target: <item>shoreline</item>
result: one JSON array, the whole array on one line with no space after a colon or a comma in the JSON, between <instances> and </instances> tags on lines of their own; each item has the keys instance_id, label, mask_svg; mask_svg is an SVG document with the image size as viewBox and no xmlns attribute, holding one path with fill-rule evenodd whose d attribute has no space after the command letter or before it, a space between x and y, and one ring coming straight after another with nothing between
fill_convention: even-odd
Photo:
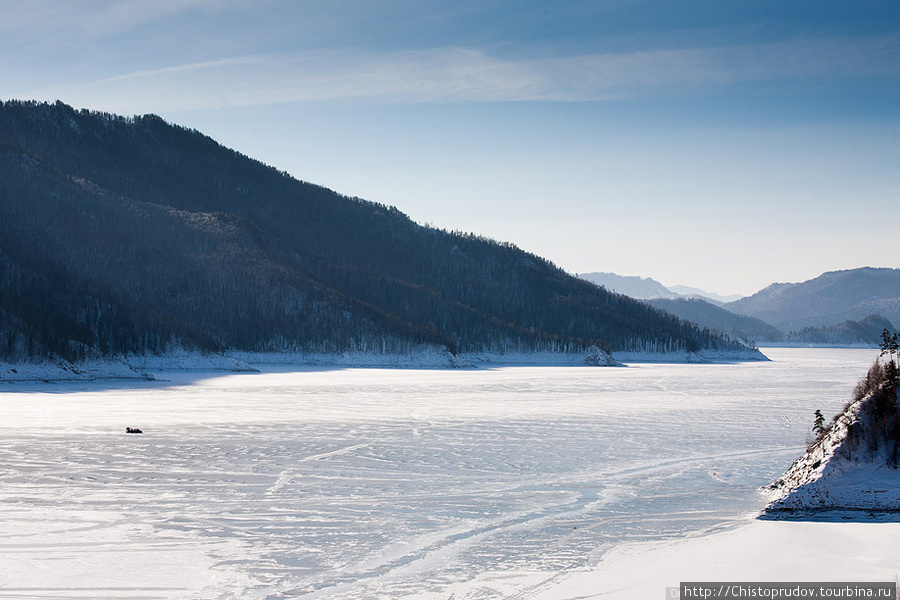
<instances>
[{"instance_id":1,"label":"shoreline","mask_svg":"<svg viewBox=\"0 0 900 600\"><path fill-rule=\"evenodd\" d=\"M470 369L518 366L615 367L649 363L698 364L768 361L768 357L758 350L655 353L651 352L618 352L611 354L600 350L580 352L462 353L454 355L445 350L426 347L414 354L382 354L358 352L347 352L339 354L286 352L250 352L238 351L206 354L180 350L157 356L129 356L103 360L90 360L79 363L72 363L61 359L30 363L0 361L0 383L31 382L68 382L110 380L154 381L154 372L218 371L225 373L257 373L259 367L298 367L375 368L406 369Z\"/></svg>"}]
</instances>

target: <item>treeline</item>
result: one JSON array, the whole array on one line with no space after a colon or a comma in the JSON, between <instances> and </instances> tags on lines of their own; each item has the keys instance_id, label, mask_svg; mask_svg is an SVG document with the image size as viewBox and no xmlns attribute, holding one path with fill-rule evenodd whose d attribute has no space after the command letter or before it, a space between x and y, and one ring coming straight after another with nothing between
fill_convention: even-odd
<instances>
[{"instance_id":1,"label":"treeline","mask_svg":"<svg viewBox=\"0 0 900 600\"><path fill-rule=\"evenodd\" d=\"M873 344L879 342L882 331L886 328L894 328L889 320L879 315L870 315L859 321L848 321L828 327L822 327L816 328L808 327L784 336L779 340L772 340L800 344Z\"/></svg>"},{"instance_id":2,"label":"treeline","mask_svg":"<svg viewBox=\"0 0 900 600\"><path fill-rule=\"evenodd\" d=\"M54 353L75 358L91 353L163 352L174 344L204 349L399 352L427 343L458 351L575 351L595 346L611 350L696 351L705 348L737 348L738 344L645 305L570 276L550 262L510 245L474 235L419 226L394 208L349 197L298 180L224 147L195 131L167 124L157 116L126 118L53 104L12 101L0 105L0 354Z\"/></svg>"}]
</instances>

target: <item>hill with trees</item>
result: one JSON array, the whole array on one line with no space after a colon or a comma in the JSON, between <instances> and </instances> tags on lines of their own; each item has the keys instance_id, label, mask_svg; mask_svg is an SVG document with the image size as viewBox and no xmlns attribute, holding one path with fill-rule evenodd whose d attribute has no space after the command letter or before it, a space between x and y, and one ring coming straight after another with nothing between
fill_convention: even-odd
<instances>
[{"instance_id":1,"label":"hill with trees","mask_svg":"<svg viewBox=\"0 0 900 600\"><path fill-rule=\"evenodd\" d=\"M842 346L854 345L869 346L876 346L880 343L882 331L886 329L893 330L894 326L889 320L878 315L871 315L859 321L848 321L827 327L808 327L784 336L780 341L782 344L798 345L823 346L831 345Z\"/></svg>"},{"instance_id":2,"label":"hill with trees","mask_svg":"<svg viewBox=\"0 0 900 600\"><path fill-rule=\"evenodd\" d=\"M0 104L0 358L11 361L58 355L74 362L88 357L164 353L180 347L204 351L405 353L424 346L459 352L580 352L592 348L644 352L722 350L742 351L742 346L637 301L577 279L546 260L508 244L475 235L420 226L395 208L347 196L297 179L222 146L198 132L173 125L152 114L128 118L52 104L12 101Z\"/></svg>"}]
</instances>

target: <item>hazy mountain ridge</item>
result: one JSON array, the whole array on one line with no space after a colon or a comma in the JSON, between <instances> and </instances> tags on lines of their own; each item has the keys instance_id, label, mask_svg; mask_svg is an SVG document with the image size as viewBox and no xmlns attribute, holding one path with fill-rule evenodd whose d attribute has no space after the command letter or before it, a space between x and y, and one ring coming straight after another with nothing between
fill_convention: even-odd
<instances>
[{"instance_id":1,"label":"hazy mountain ridge","mask_svg":"<svg viewBox=\"0 0 900 600\"><path fill-rule=\"evenodd\" d=\"M685 320L696 323L703 328L757 345L769 344L783 346L877 346L881 340L881 332L885 329L894 330L894 325L887 319L878 315L870 315L859 321L846 321L825 327L810 327L787 333L782 332L760 319L737 314L698 298L677 298L644 300L649 304Z\"/></svg>"},{"instance_id":2,"label":"hazy mountain ridge","mask_svg":"<svg viewBox=\"0 0 900 600\"><path fill-rule=\"evenodd\" d=\"M685 298L700 298L717 305L721 305L727 301L742 297L738 295L725 297L715 293L708 292L699 288L686 286L665 286L653 278L637 276L625 276L610 272L591 272L578 274L578 277L604 287L611 291L638 299L643 300L662 298L668 299Z\"/></svg>"},{"instance_id":3,"label":"hazy mountain ridge","mask_svg":"<svg viewBox=\"0 0 900 600\"><path fill-rule=\"evenodd\" d=\"M754 342L782 340L784 334L772 326L759 319L733 313L710 302L697 298L687 298L665 299L659 298L644 301L651 305L683 319L690 321L710 330L723 333L735 338Z\"/></svg>"},{"instance_id":4,"label":"hazy mountain ridge","mask_svg":"<svg viewBox=\"0 0 900 600\"><path fill-rule=\"evenodd\" d=\"M724 307L736 313L759 318L784 331L798 331L807 327L825 327L848 321L860 321L874 314L887 318L892 323L900 323L900 269L862 267L857 269L828 272L813 279L799 283L781 283L773 284L753 295L728 304Z\"/></svg>"},{"instance_id":5,"label":"hazy mountain ridge","mask_svg":"<svg viewBox=\"0 0 900 600\"><path fill-rule=\"evenodd\" d=\"M896 320L885 316L900 312L900 270L865 268L830 272L812 280L800 283L774 283L747 298L725 304L708 298L682 297L651 278L619 276L613 273L590 273L579 276L611 289L627 290L650 305L692 322L705 329L755 344L772 344L788 346L842 345L847 346L878 346L883 328L893 330ZM779 319L787 313L796 314L805 311L804 319ZM696 288L677 286L681 290L695 290L711 296L717 296ZM780 328L764 317L772 318L786 327ZM795 327L798 322L811 324Z\"/></svg>"},{"instance_id":6,"label":"hazy mountain ridge","mask_svg":"<svg viewBox=\"0 0 900 600\"><path fill-rule=\"evenodd\" d=\"M644 299L662 297L667 298L678 296L659 282L649 277L631 276L624 276L608 272L592 272L577 275L578 277L614 292L638 299Z\"/></svg>"},{"instance_id":7,"label":"hazy mountain ridge","mask_svg":"<svg viewBox=\"0 0 900 600\"><path fill-rule=\"evenodd\" d=\"M682 285L667 286L669 290L683 297L692 298L702 298L719 306L724 305L725 303L737 300L744 296L736 294L725 296L713 292L709 292L700 288Z\"/></svg>"},{"instance_id":8,"label":"hazy mountain ridge","mask_svg":"<svg viewBox=\"0 0 900 600\"><path fill-rule=\"evenodd\" d=\"M153 115L130 118L75 110L67 106L6 101L0 108L0 350L6 356L58 354L70 359L127 352L160 352L173 349L315 352L408 352L425 344L455 352L579 352L594 348L659 352L736 349L740 346L636 301L574 278L540 257L473 234L452 233L418 225L394 208L349 197L296 179L224 147L200 133L174 126Z\"/></svg>"}]
</instances>

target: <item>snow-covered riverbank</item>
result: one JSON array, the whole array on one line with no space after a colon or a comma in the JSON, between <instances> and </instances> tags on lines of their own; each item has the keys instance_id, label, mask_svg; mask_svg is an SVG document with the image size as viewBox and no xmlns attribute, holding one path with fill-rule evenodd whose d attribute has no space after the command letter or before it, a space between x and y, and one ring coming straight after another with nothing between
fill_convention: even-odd
<instances>
[{"instance_id":1,"label":"snow-covered riverbank","mask_svg":"<svg viewBox=\"0 0 900 600\"><path fill-rule=\"evenodd\" d=\"M424 345L415 354L390 354L351 352L337 354L315 353L267 353L232 351L225 354L176 351L161 355L131 355L108 360L95 360L74 364L60 359L17 363L0 362L0 382L29 381L86 381L102 379L153 379L153 372L202 371L251 372L265 366L296 367L447 369L516 366L619 366L630 363L712 363L768 360L760 351L751 349L739 351L717 351L656 353L650 352L618 352L613 355L598 349L581 352L460 353L455 355L445 350Z\"/></svg>"},{"instance_id":2,"label":"snow-covered riverbank","mask_svg":"<svg viewBox=\"0 0 900 600\"><path fill-rule=\"evenodd\" d=\"M152 375L131 366L122 361L112 360L89 361L81 362L76 364L61 360L47 360L38 362L22 362L10 363L0 361L0 383L9 382L18 382L41 381L50 382L71 381L91 381L103 379L148 380L153 379Z\"/></svg>"}]
</instances>

